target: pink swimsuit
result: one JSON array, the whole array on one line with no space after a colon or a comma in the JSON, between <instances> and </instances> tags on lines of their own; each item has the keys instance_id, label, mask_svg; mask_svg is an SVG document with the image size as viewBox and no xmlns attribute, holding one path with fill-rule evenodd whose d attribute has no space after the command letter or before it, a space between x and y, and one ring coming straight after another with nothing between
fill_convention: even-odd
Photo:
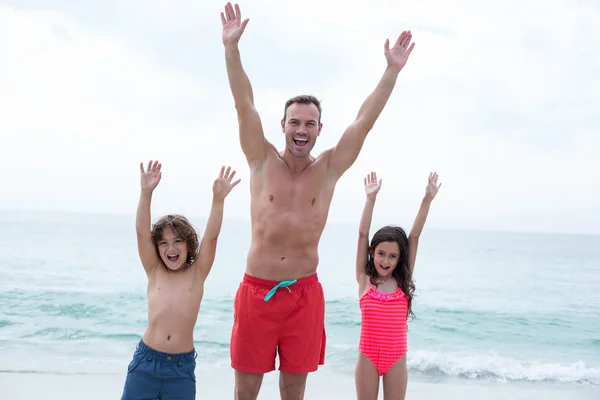
<instances>
[{"instance_id":1,"label":"pink swimsuit","mask_svg":"<svg viewBox=\"0 0 600 400\"><path fill-rule=\"evenodd\" d=\"M408 299L399 287L395 293L383 293L376 291L372 285L365 295L360 298L360 307L362 315L362 323L359 349L374 365L381 377L407 352L407 325Z\"/></svg>"}]
</instances>

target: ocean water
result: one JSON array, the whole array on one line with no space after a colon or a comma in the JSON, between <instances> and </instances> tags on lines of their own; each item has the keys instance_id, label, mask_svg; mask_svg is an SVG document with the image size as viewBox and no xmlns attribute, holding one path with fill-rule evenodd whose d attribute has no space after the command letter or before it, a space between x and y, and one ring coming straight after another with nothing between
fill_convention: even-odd
<instances>
[{"instance_id":1,"label":"ocean water","mask_svg":"<svg viewBox=\"0 0 600 400\"><path fill-rule=\"evenodd\" d=\"M421 239L415 274L417 293L413 306L416 318L409 323L409 380L474 384L493 382L505 385L552 385L563 390L600 390L600 236L432 230L426 227ZM130 357L145 328L147 318L145 294L146 280L137 255L133 216L35 213L0 211L0 372L76 375L113 374L124 377ZM327 369L351 377L355 366L360 328L357 289L353 273L357 224L327 224L320 247L319 275L326 295ZM231 331L233 296L242 277L250 236L249 222L225 220L214 266L208 279L195 333L198 368L229 370L229 336ZM204 219L190 219L203 233Z\"/></svg>"}]
</instances>

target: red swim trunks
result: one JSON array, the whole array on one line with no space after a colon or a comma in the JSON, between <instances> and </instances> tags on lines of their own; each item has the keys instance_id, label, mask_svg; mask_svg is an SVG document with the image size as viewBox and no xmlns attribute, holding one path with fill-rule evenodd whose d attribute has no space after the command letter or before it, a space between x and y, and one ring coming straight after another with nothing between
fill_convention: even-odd
<instances>
[{"instance_id":1,"label":"red swim trunks","mask_svg":"<svg viewBox=\"0 0 600 400\"><path fill-rule=\"evenodd\" d=\"M277 351L279 355L279 371L291 373L307 373L316 371L324 362L326 339L324 320L325 304L323 290L316 274L293 281L280 282L261 279L245 274L237 292L234 303L234 320L230 345L231 363L233 369L243 372L262 374L275 370L275 360Z\"/></svg>"}]
</instances>

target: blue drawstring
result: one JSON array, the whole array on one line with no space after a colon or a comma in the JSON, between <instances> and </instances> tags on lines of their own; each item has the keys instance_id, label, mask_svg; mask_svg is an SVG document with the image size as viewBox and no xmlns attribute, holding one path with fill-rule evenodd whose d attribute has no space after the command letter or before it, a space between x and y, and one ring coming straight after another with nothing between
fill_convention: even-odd
<instances>
[{"instance_id":1,"label":"blue drawstring","mask_svg":"<svg viewBox=\"0 0 600 400\"><path fill-rule=\"evenodd\" d=\"M282 287L286 287L291 293L291 291L288 286L289 286L297 282L296 280L291 280L293 281L283 281L279 283L268 292L264 299L265 302L268 302L270 298L274 295L278 288Z\"/></svg>"}]
</instances>

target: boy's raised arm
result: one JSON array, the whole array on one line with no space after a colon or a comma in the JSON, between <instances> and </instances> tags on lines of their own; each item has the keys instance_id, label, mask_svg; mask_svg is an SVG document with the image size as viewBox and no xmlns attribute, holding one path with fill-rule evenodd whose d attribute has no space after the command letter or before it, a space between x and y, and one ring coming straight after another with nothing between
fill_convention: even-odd
<instances>
[{"instance_id":1,"label":"boy's raised arm","mask_svg":"<svg viewBox=\"0 0 600 400\"><path fill-rule=\"evenodd\" d=\"M223 166L218 177L214 182L213 187L213 199L210 213L202 240L200 245L197 268L203 279L206 279L213 265L216 253L216 247L222 224L224 209L224 200L230 192L241 180L232 181L236 171L231 171L231 168Z\"/></svg>"},{"instance_id":2,"label":"boy's raised arm","mask_svg":"<svg viewBox=\"0 0 600 400\"><path fill-rule=\"evenodd\" d=\"M146 171L142 163L140 163L141 181L140 179L141 188L136 217L136 230L139 256L147 276L157 266L159 261L151 235L151 203L153 191L157 186L161 178L161 164L157 161L150 160Z\"/></svg>"}]
</instances>

